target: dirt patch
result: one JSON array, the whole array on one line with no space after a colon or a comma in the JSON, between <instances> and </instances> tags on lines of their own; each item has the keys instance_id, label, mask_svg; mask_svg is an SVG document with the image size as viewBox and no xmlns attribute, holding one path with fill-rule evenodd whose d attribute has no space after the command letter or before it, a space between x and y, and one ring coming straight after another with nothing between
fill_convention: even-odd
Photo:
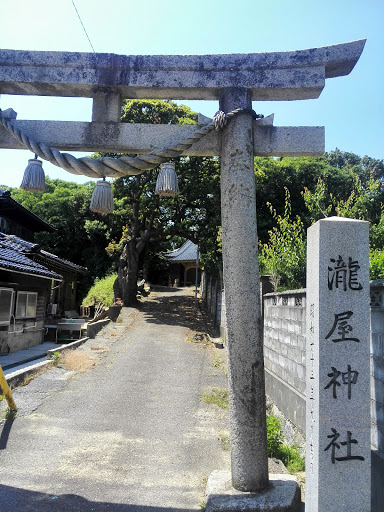
<instances>
[{"instance_id":1,"label":"dirt patch","mask_svg":"<svg viewBox=\"0 0 384 512\"><path fill-rule=\"evenodd\" d=\"M65 351L59 361L69 370L81 373L85 372L96 366L98 362L97 358L91 353L87 351L78 349L73 351Z\"/></svg>"}]
</instances>

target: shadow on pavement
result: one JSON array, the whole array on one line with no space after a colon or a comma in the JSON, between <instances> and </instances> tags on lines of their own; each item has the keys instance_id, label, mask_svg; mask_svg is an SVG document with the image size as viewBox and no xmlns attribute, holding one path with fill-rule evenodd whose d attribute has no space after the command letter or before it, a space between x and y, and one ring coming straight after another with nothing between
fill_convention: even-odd
<instances>
[{"instance_id":1,"label":"shadow on pavement","mask_svg":"<svg viewBox=\"0 0 384 512\"><path fill-rule=\"evenodd\" d=\"M153 298L149 297L147 301L143 302L140 306L140 310L144 313L145 320L150 323L185 327L197 331L206 329L201 312L197 304L195 304L194 297L186 295L173 295L162 296Z\"/></svg>"},{"instance_id":2,"label":"shadow on pavement","mask_svg":"<svg viewBox=\"0 0 384 512\"><path fill-rule=\"evenodd\" d=\"M166 293L175 294L175 292L179 292L184 288L172 287L170 286L150 285L151 291Z\"/></svg>"},{"instance_id":3,"label":"shadow on pavement","mask_svg":"<svg viewBox=\"0 0 384 512\"><path fill-rule=\"evenodd\" d=\"M6 449L7 444L9 436L13 423L14 419L7 419L5 422L1 431L0 438L0 450L2 450Z\"/></svg>"},{"instance_id":4,"label":"shadow on pavement","mask_svg":"<svg viewBox=\"0 0 384 512\"><path fill-rule=\"evenodd\" d=\"M0 512L104 512L196 512L197 508L193 509L149 506L90 501L80 496L72 494L56 495L49 494L7 486L0 484Z\"/></svg>"}]
</instances>

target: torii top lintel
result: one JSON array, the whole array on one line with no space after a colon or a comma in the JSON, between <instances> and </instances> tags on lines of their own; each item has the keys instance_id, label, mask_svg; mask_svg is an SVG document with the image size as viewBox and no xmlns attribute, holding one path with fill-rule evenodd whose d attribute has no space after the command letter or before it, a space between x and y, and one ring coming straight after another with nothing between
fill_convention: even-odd
<instances>
[{"instance_id":1,"label":"torii top lintel","mask_svg":"<svg viewBox=\"0 0 384 512\"><path fill-rule=\"evenodd\" d=\"M364 40L324 47L296 51L246 54L163 56L124 56L112 54L55 52L34 52L15 50L0 50L0 94L54 96L93 97L99 92L115 92L122 98L196 99L207 100L217 100L222 89L229 87L242 87L252 90L252 100L297 100L318 98L325 84L325 79L349 74L358 60L365 44Z\"/></svg>"}]
</instances>

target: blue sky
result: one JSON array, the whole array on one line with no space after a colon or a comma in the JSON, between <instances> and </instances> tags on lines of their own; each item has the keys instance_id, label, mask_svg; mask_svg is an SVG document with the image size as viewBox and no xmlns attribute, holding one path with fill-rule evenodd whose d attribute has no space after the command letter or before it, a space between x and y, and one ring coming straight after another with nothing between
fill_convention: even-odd
<instances>
[{"instance_id":1,"label":"blue sky","mask_svg":"<svg viewBox=\"0 0 384 512\"><path fill-rule=\"evenodd\" d=\"M254 110L265 115L275 113L275 126L326 126L326 150L339 149L380 159L384 159L384 0L196 0L189 2L170 0L74 0L96 52L109 52L119 54L194 54L245 53L302 49L341 43L366 38L367 42L360 60L350 75L328 80L319 99L293 102L254 102ZM71 0L1 0L2 28L0 32L0 48L7 49L92 52L92 49L80 23ZM1 95L0 106L3 110L11 107L18 112L18 119L42 119L91 121L91 101L86 99L21 97ZM0 182L9 186L19 186L30 152L0 149ZM86 177L76 177L46 162L44 168L49 177L80 181L88 181ZM218 109L217 102L184 102L197 111L211 117Z\"/></svg>"}]
</instances>

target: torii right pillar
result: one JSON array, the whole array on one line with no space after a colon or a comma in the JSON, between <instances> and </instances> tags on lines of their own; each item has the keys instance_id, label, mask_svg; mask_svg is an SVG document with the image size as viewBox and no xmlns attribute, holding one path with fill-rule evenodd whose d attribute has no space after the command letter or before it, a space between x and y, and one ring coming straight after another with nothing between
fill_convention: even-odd
<instances>
[{"instance_id":1,"label":"torii right pillar","mask_svg":"<svg viewBox=\"0 0 384 512\"><path fill-rule=\"evenodd\" d=\"M240 108L245 110L231 120L223 130L221 142L221 197L223 244L223 267L226 310L229 389L231 457L231 473L220 471L212 473L208 481L206 493L207 499L206 512L233 512L243 510L256 511L260 510L296 512L300 511L300 491L297 481L289 475L272 475L268 479L268 467L263 349L263 334L260 299L260 284L258 268L258 251L254 165L254 149L252 115L252 94L245 86L222 89L220 97L220 109L225 112Z\"/></svg>"}]
</instances>

